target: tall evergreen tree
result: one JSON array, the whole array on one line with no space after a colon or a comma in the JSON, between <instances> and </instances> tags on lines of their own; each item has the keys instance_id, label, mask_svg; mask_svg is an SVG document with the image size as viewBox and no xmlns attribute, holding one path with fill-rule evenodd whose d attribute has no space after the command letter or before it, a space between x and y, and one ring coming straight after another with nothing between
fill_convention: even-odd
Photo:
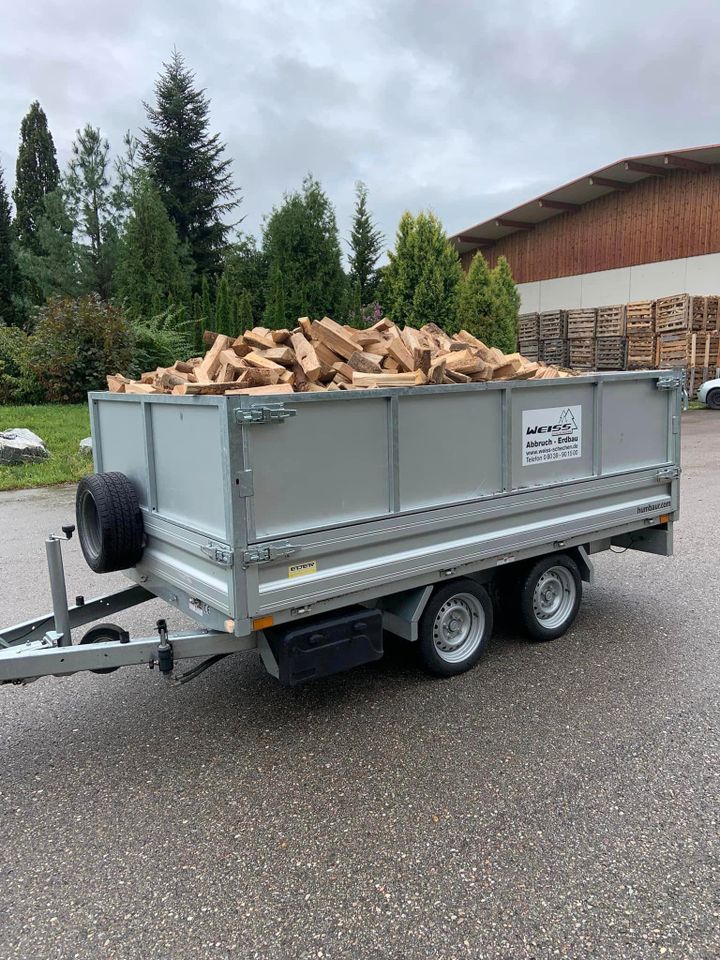
<instances>
[{"instance_id":1,"label":"tall evergreen tree","mask_svg":"<svg viewBox=\"0 0 720 960\"><path fill-rule=\"evenodd\" d=\"M518 337L518 320L520 305L520 295L514 282L509 264L505 257L501 256L491 274L491 290L493 299L498 341L495 345L505 352L513 352L517 349Z\"/></svg>"},{"instance_id":2,"label":"tall evergreen tree","mask_svg":"<svg viewBox=\"0 0 720 960\"><path fill-rule=\"evenodd\" d=\"M383 307L395 323L419 327L428 322L434 322L448 331L457 329L458 294L462 276L462 270L458 256L446 238L442 225L434 214L421 212L415 218L407 211L401 218L397 233L395 250L389 253L389 263L383 272L382 295Z\"/></svg>"},{"instance_id":3,"label":"tall evergreen tree","mask_svg":"<svg viewBox=\"0 0 720 960\"><path fill-rule=\"evenodd\" d=\"M281 329L289 325L288 315L286 309L286 302L284 278L279 265L275 263L271 269L267 299L267 303L264 316L264 323L272 329ZM292 313L296 315L303 315L301 309Z\"/></svg>"},{"instance_id":4,"label":"tall evergreen tree","mask_svg":"<svg viewBox=\"0 0 720 960\"><path fill-rule=\"evenodd\" d=\"M19 306L20 294L20 275L13 245L13 235L10 204L4 180L3 171L0 167L0 323L13 324L21 322L22 318Z\"/></svg>"},{"instance_id":5,"label":"tall evergreen tree","mask_svg":"<svg viewBox=\"0 0 720 960\"><path fill-rule=\"evenodd\" d=\"M356 185L356 202L350 240L350 253L348 257L350 268L349 280L353 288L357 287L357 293L353 293L353 299L359 298L361 307L375 301L378 284L377 265L384 243L384 235L377 227L367 208L367 186L359 180Z\"/></svg>"},{"instance_id":6,"label":"tall evergreen tree","mask_svg":"<svg viewBox=\"0 0 720 960\"><path fill-rule=\"evenodd\" d=\"M219 273L221 253L230 228L222 218L239 204L238 191L233 185L230 159L222 157L226 147L217 134L209 134L210 102L204 90L196 88L194 73L186 67L183 57L175 50L155 85L155 105L144 104L149 124L142 132L143 137L141 153L160 189L167 211L175 225L181 242L188 242L198 276Z\"/></svg>"},{"instance_id":7,"label":"tall evergreen tree","mask_svg":"<svg viewBox=\"0 0 720 960\"><path fill-rule=\"evenodd\" d=\"M264 225L263 248L268 268L268 278L266 282L267 302L265 313L265 325L294 326L298 316L320 317L326 314L339 321L343 319L346 280L341 263L341 254L334 208L318 182L309 174L303 182L301 191L286 195L280 207L274 209Z\"/></svg>"},{"instance_id":8,"label":"tall evergreen tree","mask_svg":"<svg viewBox=\"0 0 720 960\"><path fill-rule=\"evenodd\" d=\"M211 297L209 281L207 275L203 275L201 283L201 311L206 329L214 330L214 311Z\"/></svg>"},{"instance_id":9,"label":"tall evergreen tree","mask_svg":"<svg viewBox=\"0 0 720 960\"><path fill-rule=\"evenodd\" d=\"M92 289L104 299L110 298L117 248L118 235L114 215L108 140L102 137L99 129L87 124L82 131L78 130L72 146L72 155L64 185L78 235L87 250L86 262Z\"/></svg>"},{"instance_id":10,"label":"tall evergreen tree","mask_svg":"<svg viewBox=\"0 0 720 960\"><path fill-rule=\"evenodd\" d=\"M264 311L267 279L267 264L263 252L257 248L255 238L250 235L240 235L238 239L226 247L223 258L223 272L227 276L231 294L239 299L246 291L249 295L252 315L260 320Z\"/></svg>"},{"instance_id":11,"label":"tall evergreen tree","mask_svg":"<svg viewBox=\"0 0 720 960\"><path fill-rule=\"evenodd\" d=\"M213 329L217 332L228 335L232 334L231 300L227 277L223 274L217 286L214 315L215 317Z\"/></svg>"},{"instance_id":12,"label":"tall evergreen tree","mask_svg":"<svg viewBox=\"0 0 720 960\"><path fill-rule=\"evenodd\" d=\"M187 305L190 295L190 272L188 258L181 247L174 226L168 216L156 186L144 170L135 175L130 212L119 247L115 284L118 296L132 318L137 319L155 315L160 312L157 307L170 297L175 306Z\"/></svg>"},{"instance_id":13,"label":"tall evergreen tree","mask_svg":"<svg viewBox=\"0 0 720 960\"><path fill-rule=\"evenodd\" d=\"M16 164L16 181L13 194L16 212L14 226L17 239L26 249L36 249L37 218L43 213L43 199L49 193L57 189L59 182L59 172L53 139L48 126L47 118L39 103L35 100L21 123L20 142Z\"/></svg>"},{"instance_id":14,"label":"tall evergreen tree","mask_svg":"<svg viewBox=\"0 0 720 960\"><path fill-rule=\"evenodd\" d=\"M458 326L466 330L489 346L498 346L498 332L494 306L495 301L491 287L491 273L483 254L479 251L473 258L470 267L461 284L458 309Z\"/></svg>"},{"instance_id":15,"label":"tall evergreen tree","mask_svg":"<svg viewBox=\"0 0 720 960\"><path fill-rule=\"evenodd\" d=\"M240 296L237 302L237 313L238 335L248 330L252 329L254 325L252 301L250 293L246 289Z\"/></svg>"}]
</instances>

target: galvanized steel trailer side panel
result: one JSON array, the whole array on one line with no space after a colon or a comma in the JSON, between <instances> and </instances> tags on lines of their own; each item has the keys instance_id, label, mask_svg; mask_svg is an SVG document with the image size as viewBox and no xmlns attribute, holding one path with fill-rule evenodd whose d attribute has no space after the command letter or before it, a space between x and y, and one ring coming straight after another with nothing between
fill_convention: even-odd
<instances>
[{"instance_id":1,"label":"galvanized steel trailer side panel","mask_svg":"<svg viewBox=\"0 0 720 960\"><path fill-rule=\"evenodd\" d=\"M91 394L95 470L121 470L133 480L141 499L148 542L142 561L128 574L205 625L220 630L225 619L235 620L237 632L248 632L251 618L272 614L279 620L491 566L563 543L591 542L640 529L678 508L680 392L668 372L597 374L558 381L528 381L269 397L191 397ZM581 433L579 456L547 463L522 463L523 413L569 408L577 412ZM244 420L250 410L271 406L295 412L290 419L253 424ZM305 575L290 576L297 564L307 564Z\"/></svg>"}]
</instances>

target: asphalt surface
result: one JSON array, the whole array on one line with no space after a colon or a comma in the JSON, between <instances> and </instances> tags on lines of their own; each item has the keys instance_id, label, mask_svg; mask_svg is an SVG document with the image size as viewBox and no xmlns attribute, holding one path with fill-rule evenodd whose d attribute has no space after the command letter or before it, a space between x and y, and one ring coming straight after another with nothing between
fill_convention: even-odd
<instances>
[{"instance_id":1,"label":"asphalt surface","mask_svg":"<svg viewBox=\"0 0 720 960\"><path fill-rule=\"evenodd\" d=\"M451 681L430 680L415 668L402 646L380 663L292 691L265 675L255 652L231 657L189 685L177 689L142 667L108 676L81 675L0 690L0 958L180 959L188 958L403 958L716 958L720 956L719 725L720 415L698 410L683 418L683 503L672 560L631 552L596 557L596 576L572 632L552 644L534 645L502 633L477 669ZM13 623L49 609L42 538L72 519L72 489L0 495L0 623ZM74 541L65 554L71 593L99 594L125 581L90 574ZM180 627L170 608L154 603L117 616L135 635L150 634L161 611Z\"/></svg>"}]
</instances>

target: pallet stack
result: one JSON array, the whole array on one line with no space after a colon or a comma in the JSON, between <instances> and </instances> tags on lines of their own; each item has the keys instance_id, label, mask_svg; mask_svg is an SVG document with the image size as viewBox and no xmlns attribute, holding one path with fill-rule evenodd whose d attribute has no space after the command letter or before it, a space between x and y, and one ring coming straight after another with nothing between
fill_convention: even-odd
<instances>
[{"instance_id":1,"label":"pallet stack","mask_svg":"<svg viewBox=\"0 0 720 960\"><path fill-rule=\"evenodd\" d=\"M596 368L595 344L597 317L597 309L576 309L567 311L567 334L569 345L569 364L572 369L588 371Z\"/></svg>"},{"instance_id":2,"label":"pallet stack","mask_svg":"<svg viewBox=\"0 0 720 960\"><path fill-rule=\"evenodd\" d=\"M631 370L651 368L655 363L655 301L646 300L629 303L626 309L627 368Z\"/></svg>"},{"instance_id":3,"label":"pallet stack","mask_svg":"<svg viewBox=\"0 0 720 960\"><path fill-rule=\"evenodd\" d=\"M720 369L720 297L679 294L655 300L636 301L628 304L527 314L519 318L520 352L544 362L579 371L598 370L632 370L670 367L686 369L688 390L692 398L704 380L717 376Z\"/></svg>"},{"instance_id":4,"label":"pallet stack","mask_svg":"<svg viewBox=\"0 0 720 960\"><path fill-rule=\"evenodd\" d=\"M567 310L543 312L539 314L539 355L542 362L550 363L561 366L567 366L569 359L569 354L567 336Z\"/></svg>"}]
</instances>

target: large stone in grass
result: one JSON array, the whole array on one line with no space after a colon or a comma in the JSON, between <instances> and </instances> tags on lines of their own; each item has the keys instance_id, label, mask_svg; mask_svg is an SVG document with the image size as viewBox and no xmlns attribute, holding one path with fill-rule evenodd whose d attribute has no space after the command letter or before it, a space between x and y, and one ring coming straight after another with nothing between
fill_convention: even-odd
<instances>
[{"instance_id":1,"label":"large stone in grass","mask_svg":"<svg viewBox=\"0 0 720 960\"><path fill-rule=\"evenodd\" d=\"M79 444L79 450L80 454L85 456L92 457L93 452L92 441L92 437L88 437L81 440Z\"/></svg>"},{"instance_id":2,"label":"large stone in grass","mask_svg":"<svg viewBox=\"0 0 720 960\"><path fill-rule=\"evenodd\" d=\"M43 461L49 457L49 453L43 440L31 431L25 428L14 428L0 433L0 466L8 466Z\"/></svg>"}]
</instances>

